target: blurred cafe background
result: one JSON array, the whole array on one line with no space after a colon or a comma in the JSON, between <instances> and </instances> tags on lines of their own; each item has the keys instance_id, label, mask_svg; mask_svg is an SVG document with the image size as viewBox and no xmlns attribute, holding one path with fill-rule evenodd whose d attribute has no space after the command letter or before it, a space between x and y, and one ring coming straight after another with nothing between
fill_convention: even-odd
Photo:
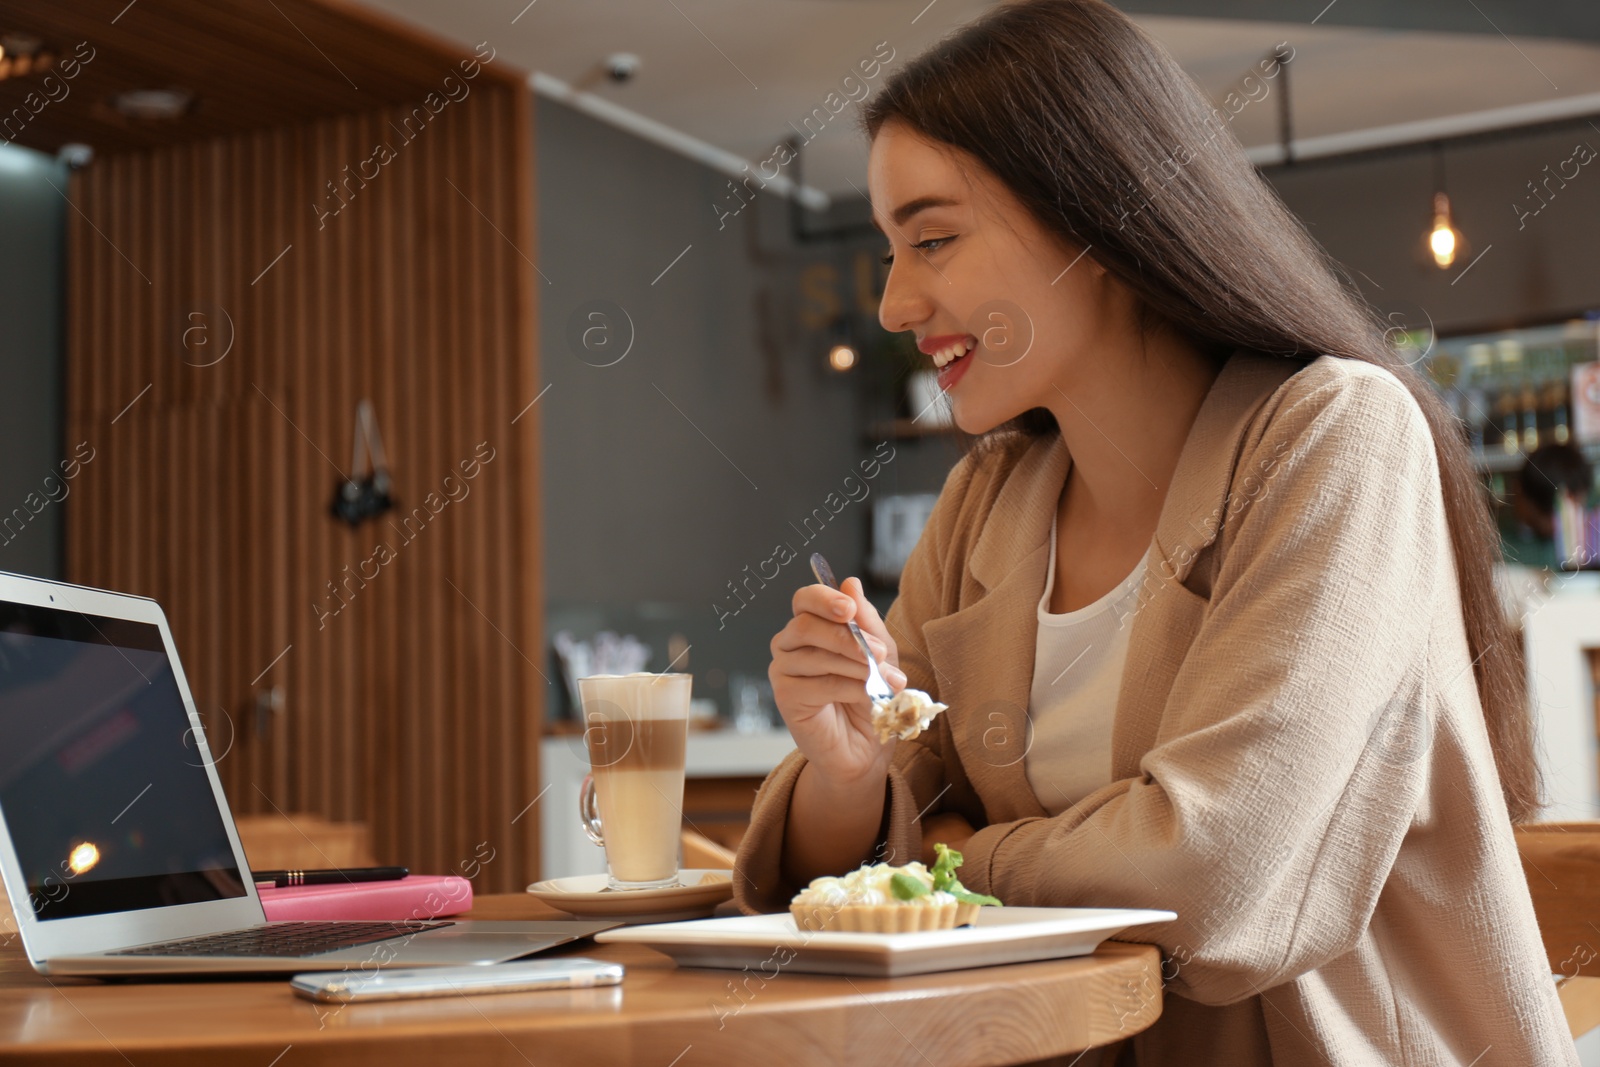
<instances>
[{"instance_id":1,"label":"blurred cafe background","mask_svg":"<svg viewBox=\"0 0 1600 1067\"><path fill-rule=\"evenodd\" d=\"M883 243L869 224L859 104L918 52L990 6L970 0L99 0L0 3L0 568L154 596L167 608L227 791L263 848L345 839L351 857L473 875L483 893L603 867L577 826L576 790L585 768L570 678L593 670L684 670L695 675L687 818L711 842L736 845L755 785L791 746L771 705L767 648L818 550L885 609L934 497L963 447L914 348L877 325ZM1430 0L1124 0L1120 5L1180 58L1259 166L1458 411L1506 542L1503 597L1525 640L1556 820L1600 816L1596 734L1600 410L1600 12L1592 3Z\"/></svg>"}]
</instances>

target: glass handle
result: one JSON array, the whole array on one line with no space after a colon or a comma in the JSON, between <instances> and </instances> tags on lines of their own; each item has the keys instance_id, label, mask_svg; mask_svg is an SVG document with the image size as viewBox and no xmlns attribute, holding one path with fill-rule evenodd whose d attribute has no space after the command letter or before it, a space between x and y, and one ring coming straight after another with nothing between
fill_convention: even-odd
<instances>
[{"instance_id":1,"label":"glass handle","mask_svg":"<svg viewBox=\"0 0 1600 1067\"><path fill-rule=\"evenodd\" d=\"M597 803L593 774L586 774L583 780L580 791L580 818L585 834L595 845L604 846L600 816Z\"/></svg>"}]
</instances>

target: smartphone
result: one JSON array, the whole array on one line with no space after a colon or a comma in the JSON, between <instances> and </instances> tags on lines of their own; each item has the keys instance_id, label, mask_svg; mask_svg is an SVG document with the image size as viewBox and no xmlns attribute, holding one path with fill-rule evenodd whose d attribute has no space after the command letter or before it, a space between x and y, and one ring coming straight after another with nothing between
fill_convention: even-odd
<instances>
[{"instance_id":1,"label":"smartphone","mask_svg":"<svg viewBox=\"0 0 1600 1067\"><path fill-rule=\"evenodd\" d=\"M298 995L317 1001L342 1003L405 998L569 988L581 988L620 984L624 975L623 965L580 957L550 960L526 960L495 964L376 970L371 973L355 971L318 972L295 975L289 982Z\"/></svg>"}]
</instances>

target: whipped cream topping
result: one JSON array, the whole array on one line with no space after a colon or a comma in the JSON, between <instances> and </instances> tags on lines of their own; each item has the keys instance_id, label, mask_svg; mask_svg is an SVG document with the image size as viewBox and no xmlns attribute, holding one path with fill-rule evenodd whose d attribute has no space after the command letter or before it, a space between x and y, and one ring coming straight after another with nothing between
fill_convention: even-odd
<instances>
[{"instance_id":1,"label":"whipped cream topping","mask_svg":"<svg viewBox=\"0 0 1600 1067\"><path fill-rule=\"evenodd\" d=\"M792 904L835 907L862 905L889 905L940 906L956 902L956 898L948 892L932 890L933 880L931 872L920 862L914 861L904 866L892 866L882 863L862 867L841 877L824 876L815 879L793 899ZM925 895L904 901L895 897L889 885L894 874L902 874L917 880L931 891Z\"/></svg>"},{"instance_id":2,"label":"whipped cream topping","mask_svg":"<svg viewBox=\"0 0 1600 1067\"><path fill-rule=\"evenodd\" d=\"M908 741L918 736L940 712L947 710L947 705L932 700L926 692L907 687L887 701L874 701L872 721L879 740L886 742L893 736Z\"/></svg>"}]
</instances>

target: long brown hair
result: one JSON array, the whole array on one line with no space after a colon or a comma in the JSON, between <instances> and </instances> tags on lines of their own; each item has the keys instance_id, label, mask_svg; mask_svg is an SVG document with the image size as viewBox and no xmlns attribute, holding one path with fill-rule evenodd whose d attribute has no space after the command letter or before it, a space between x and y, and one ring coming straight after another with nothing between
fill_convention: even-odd
<instances>
[{"instance_id":1,"label":"long brown hair","mask_svg":"<svg viewBox=\"0 0 1600 1067\"><path fill-rule=\"evenodd\" d=\"M1249 162L1223 118L1168 53L1130 20L1102 0L1023 0L997 8L933 47L893 75L864 107L863 123L870 137L893 118L928 138L961 149L986 165L1049 232L1087 253L1137 295L1143 317L1177 331L1214 359L1238 348L1305 361L1324 353L1378 365L1393 373L1415 397L1433 433L1473 669L1505 799L1513 822L1533 817L1541 799L1520 641L1493 586L1493 566L1502 558L1499 537L1458 423L1428 382L1388 345L1382 322ZM1056 430L1048 411L1036 408L1007 428L1034 434Z\"/></svg>"}]
</instances>

